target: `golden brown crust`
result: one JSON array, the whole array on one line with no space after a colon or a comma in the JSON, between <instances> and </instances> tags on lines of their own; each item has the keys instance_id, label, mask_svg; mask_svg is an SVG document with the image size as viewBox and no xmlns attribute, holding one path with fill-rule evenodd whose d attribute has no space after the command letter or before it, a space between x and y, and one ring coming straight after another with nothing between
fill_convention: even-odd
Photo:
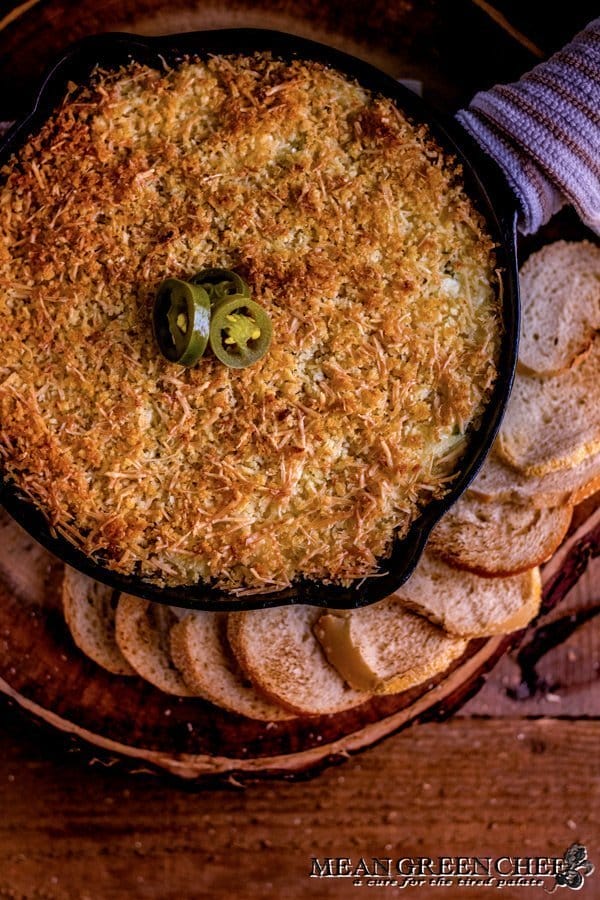
<instances>
[{"instance_id":1,"label":"golden brown crust","mask_svg":"<svg viewBox=\"0 0 600 900\"><path fill-rule=\"evenodd\" d=\"M187 684L171 658L169 650L169 634L172 627L179 620L175 610L128 594L120 594L116 614L116 641L125 658L138 675L163 692L177 696L203 696Z\"/></svg>"},{"instance_id":2,"label":"golden brown crust","mask_svg":"<svg viewBox=\"0 0 600 900\"><path fill-rule=\"evenodd\" d=\"M186 682L193 690L214 704L237 714L264 721L288 720L292 717L289 712L268 700L246 677L239 667L227 640L227 613L217 614L224 617L220 620L206 619L198 630L198 616L215 616L211 612L187 615L170 630L170 651L172 660Z\"/></svg>"},{"instance_id":3,"label":"golden brown crust","mask_svg":"<svg viewBox=\"0 0 600 900\"><path fill-rule=\"evenodd\" d=\"M224 589L260 591L284 587L297 575L342 582L370 575L389 550L394 527L404 534L424 503L444 493L466 443L461 432L480 415L495 380L499 333L492 244L462 186L458 167L444 156L422 126L413 127L389 100L373 98L335 72L313 63L284 64L263 56L186 63L164 74L136 64L116 73L98 73L91 87L74 91L7 169L0 195L0 311L3 327L0 373L0 451L6 473L41 507L57 531L116 570L174 585L213 576ZM248 369L231 371L210 357L188 371L162 361L151 338L150 311L157 284L167 275L188 276L207 264L238 268L274 322L274 342L265 359Z\"/></svg>"},{"instance_id":4,"label":"golden brown crust","mask_svg":"<svg viewBox=\"0 0 600 900\"><path fill-rule=\"evenodd\" d=\"M227 638L239 665L250 681L271 701L297 715L313 715L334 714L364 703L371 695L366 691L357 691L348 685L327 660L313 630L320 611L309 607L287 607L273 619L265 609L266 616L257 616L257 612L229 613L227 623Z\"/></svg>"},{"instance_id":5,"label":"golden brown crust","mask_svg":"<svg viewBox=\"0 0 600 900\"><path fill-rule=\"evenodd\" d=\"M532 377L551 378L565 374L579 365L584 361L593 349L596 332L590 329L588 334L584 341L584 346L570 357L568 362L565 365L555 369L548 369L541 373L526 365L522 360L518 360L517 367L517 371L522 374Z\"/></svg>"},{"instance_id":6,"label":"golden brown crust","mask_svg":"<svg viewBox=\"0 0 600 900\"><path fill-rule=\"evenodd\" d=\"M600 490L600 474L590 480L572 493L569 501L573 507L581 503L585 500L592 496Z\"/></svg>"},{"instance_id":7,"label":"golden brown crust","mask_svg":"<svg viewBox=\"0 0 600 900\"><path fill-rule=\"evenodd\" d=\"M64 572L62 587L62 608L65 620L74 642L81 651L99 665L113 674L124 676L132 676L137 674L135 670L124 657L116 641L115 627L117 592L66 566Z\"/></svg>"},{"instance_id":8,"label":"golden brown crust","mask_svg":"<svg viewBox=\"0 0 600 900\"><path fill-rule=\"evenodd\" d=\"M510 526L504 531L501 523L496 522L490 526L471 518L463 518L458 510L468 507L470 498L466 497L435 526L428 543L428 548L434 555L453 568L469 572L484 578L501 578L514 576L528 572L547 561L561 544L568 530L572 517L573 507L569 504L555 508L527 509L534 514L523 522L519 522L519 505L498 504L497 509L504 514L504 523ZM510 525L513 508L516 516L514 530ZM478 501L470 501L476 506Z\"/></svg>"},{"instance_id":9,"label":"golden brown crust","mask_svg":"<svg viewBox=\"0 0 600 900\"><path fill-rule=\"evenodd\" d=\"M233 653L241 669L249 680L259 685L261 693L272 703L286 710L295 715L307 715L305 710L292 702L286 697L280 697L272 690L270 678L261 677L266 673L260 672L252 664L248 656L243 638L243 625L242 614L229 614L227 622L227 637ZM286 675L282 672L282 683L285 683ZM260 680L256 681L257 675L261 676Z\"/></svg>"},{"instance_id":10,"label":"golden brown crust","mask_svg":"<svg viewBox=\"0 0 600 900\"><path fill-rule=\"evenodd\" d=\"M476 609L478 615L472 616L475 609L467 610L466 620L461 605L465 603L469 604L469 591L462 598L459 594L454 596L457 586L449 584L445 578L431 584L426 583L430 579L420 580L418 593L414 593L409 589L402 588L396 593L402 604L412 611L427 618L434 624L444 629L447 634L470 640L502 634L507 634L526 626L538 613L542 597L541 575L539 568L535 567L514 577L509 575L507 580L519 580L519 602L515 608L513 601L507 608L506 602L505 591L511 587L503 583L503 579L487 578L488 583L496 586L497 591L495 608L489 608L490 594L486 596L482 602L479 596ZM444 608L444 603L431 605L431 598L426 592L433 587L440 592L446 603L451 597L452 611L459 619L449 619ZM458 568L450 567L456 573L462 572ZM427 561L427 551L423 559ZM429 562L436 559L430 556Z\"/></svg>"}]
</instances>

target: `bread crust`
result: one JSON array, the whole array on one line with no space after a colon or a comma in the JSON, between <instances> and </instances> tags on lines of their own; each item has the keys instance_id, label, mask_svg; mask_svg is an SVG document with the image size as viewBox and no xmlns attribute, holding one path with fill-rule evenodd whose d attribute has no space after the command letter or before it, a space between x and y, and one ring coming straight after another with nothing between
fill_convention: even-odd
<instances>
[{"instance_id":1,"label":"bread crust","mask_svg":"<svg viewBox=\"0 0 600 900\"><path fill-rule=\"evenodd\" d=\"M226 623L211 621L203 631L202 636L211 646L204 648L196 648L198 617L227 617L226 613L192 613L184 618L170 630L170 649L172 659L190 688L213 703L239 715L263 721L275 721L291 719L292 715L278 704L272 703L244 679L242 673L235 670L233 650L229 654L218 633ZM200 664L198 649L200 654L206 649L210 667ZM219 685L214 684L218 679Z\"/></svg>"},{"instance_id":2,"label":"bread crust","mask_svg":"<svg viewBox=\"0 0 600 900\"><path fill-rule=\"evenodd\" d=\"M334 700L328 707L321 698L318 710L295 698L293 682L286 673L283 659L280 665L265 665L265 657L257 659L256 654L249 651L249 643L246 630L252 628L252 612L230 613L228 620L228 639L239 663L249 679L273 702L298 715L320 715L341 712L359 705L372 695L367 692L358 692L347 688L345 699L339 692ZM323 655L322 664L331 670L341 683L341 677L329 664ZM317 639L312 632L312 624L309 639L318 644ZM315 622L319 615L319 610L314 610ZM265 646L265 656L270 648Z\"/></svg>"},{"instance_id":3,"label":"bread crust","mask_svg":"<svg viewBox=\"0 0 600 900\"><path fill-rule=\"evenodd\" d=\"M600 455L596 454L589 457L577 466L564 470L542 476L527 476L511 467L497 455L493 448L476 479L469 487L467 495L487 503L513 503L531 505L537 508L554 507L569 505L574 506L600 488Z\"/></svg>"},{"instance_id":4,"label":"bread crust","mask_svg":"<svg viewBox=\"0 0 600 900\"><path fill-rule=\"evenodd\" d=\"M546 369L542 372L537 371L529 366L520 358L517 364L517 372L533 377L546 378L551 378L566 374L579 365L586 359L592 349L597 332L593 329L590 329L579 350L574 353L565 365L550 369Z\"/></svg>"},{"instance_id":5,"label":"bread crust","mask_svg":"<svg viewBox=\"0 0 600 900\"><path fill-rule=\"evenodd\" d=\"M507 577L524 573L545 562L561 544L569 528L573 510L571 505L534 510L511 503L496 504L495 511L500 517L487 522L476 517L470 518L472 511L485 510L477 500L465 496L440 522L433 530L428 543L429 550L454 568L468 571L485 578Z\"/></svg>"},{"instance_id":6,"label":"bread crust","mask_svg":"<svg viewBox=\"0 0 600 900\"><path fill-rule=\"evenodd\" d=\"M368 607L342 614L326 613L319 618L314 630L329 661L349 685L359 690L372 690L374 694L384 695L401 692L439 675L465 652L467 640L451 636L422 616L411 612L392 597ZM376 653L369 653L368 647L370 640L374 642ZM396 670L390 675L390 655ZM402 630L400 636L394 631L399 624ZM410 653L414 658L409 661Z\"/></svg>"},{"instance_id":7,"label":"bread crust","mask_svg":"<svg viewBox=\"0 0 600 900\"><path fill-rule=\"evenodd\" d=\"M600 473L594 478L590 479L585 485L583 485L572 493L570 500L571 504L575 506L592 496L597 492L600 491Z\"/></svg>"},{"instance_id":8,"label":"bread crust","mask_svg":"<svg viewBox=\"0 0 600 900\"><path fill-rule=\"evenodd\" d=\"M116 639L121 651L136 673L163 692L177 696L199 696L186 683L170 657L168 635L172 622L176 621L176 616L169 608L126 594L120 594L116 615Z\"/></svg>"},{"instance_id":9,"label":"bread crust","mask_svg":"<svg viewBox=\"0 0 600 900\"><path fill-rule=\"evenodd\" d=\"M561 240L544 246L527 259L520 272L522 309L519 357L519 372L544 379L564 375L581 364L590 352L595 336L600 328L600 248L589 241L568 242Z\"/></svg>"},{"instance_id":10,"label":"bread crust","mask_svg":"<svg viewBox=\"0 0 600 900\"><path fill-rule=\"evenodd\" d=\"M116 598L113 589L101 584L67 566L64 571L62 587L62 605L64 617L72 637L78 648L93 661L112 674L123 676L132 676L137 673L120 650L115 636Z\"/></svg>"},{"instance_id":11,"label":"bread crust","mask_svg":"<svg viewBox=\"0 0 600 900\"><path fill-rule=\"evenodd\" d=\"M527 476L540 476L575 467L600 451L600 380L597 375L600 362L600 336L598 334L588 355L580 365L563 375L552 378L529 377L521 374L517 375L508 408L494 448L500 458L511 467Z\"/></svg>"},{"instance_id":12,"label":"bread crust","mask_svg":"<svg viewBox=\"0 0 600 900\"><path fill-rule=\"evenodd\" d=\"M453 567L427 551L413 577L394 595L408 608L427 618L450 634L469 639L487 637L511 632L525 626L537 613L541 600L541 575L538 567L523 573L502 578L487 578ZM445 605L446 599L444 592L452 595L454 609L450 615ZM491 587L495 588L493 595L489 592ZM518 587L518 597L513 595ZM505 601L508 595L510 602ZM480 592L483 588L484 597Z\"/></svg>"}]
</instances>

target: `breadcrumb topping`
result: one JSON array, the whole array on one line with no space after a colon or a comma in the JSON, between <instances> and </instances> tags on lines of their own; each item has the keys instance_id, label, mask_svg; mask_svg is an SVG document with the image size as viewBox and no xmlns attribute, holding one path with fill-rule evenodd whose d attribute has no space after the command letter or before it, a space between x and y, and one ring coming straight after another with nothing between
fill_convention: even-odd
<instances>
[{"instance_id":1,"label":"breadcrumb topping","mask_svg":"<svg viewBox=\"0 0 600 900\"><path fill-rule=\"evenodd\" d=\"M404 535L424 504L448 491L472 428L476 426L496 378L500 328L493 244L465 191L459 166L440 149L423 126L412 124L391 101L370 94L340 74L312 61L285 63L262 54L186 61L163 72L136 63L115 72L97 71L88 87L74 86L43 128L4 169L0 198L0 450L5 473L44 513L57 532L116 571L171 585L211 579L230 592L283 589L298 575L341 584L373 575L390 550L394 531ZM191 369L182 369L161 358L150 328L156 286L167 276L187 278L206 265L235 268L274 322L271 350L259 363L243 370L230 370L209 355Z\"/></svg>"}]
</instances>

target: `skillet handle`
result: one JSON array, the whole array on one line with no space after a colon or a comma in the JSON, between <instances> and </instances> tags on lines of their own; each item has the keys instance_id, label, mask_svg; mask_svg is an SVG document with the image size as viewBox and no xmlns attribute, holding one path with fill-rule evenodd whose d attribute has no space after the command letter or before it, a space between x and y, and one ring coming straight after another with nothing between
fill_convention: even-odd
<instances>
[{"instance_id":1,"label":"skillet handle","mask_svg":"<svg viewBox=\"0 0 600 900\"><path fill-rule=\"evenodd\" d=\"M519 229L525 233L534 232L566 203L572 204L584 222L593 230L600 234L600 170L598 164L598 149L600 145L600 123L597 110L600 93L600 17L592 22L563 49L512 84L496 86L475 96L468 109L457 113L457 120L489 157L498 164L519 211Z\"/></svg>"}]
</instances>

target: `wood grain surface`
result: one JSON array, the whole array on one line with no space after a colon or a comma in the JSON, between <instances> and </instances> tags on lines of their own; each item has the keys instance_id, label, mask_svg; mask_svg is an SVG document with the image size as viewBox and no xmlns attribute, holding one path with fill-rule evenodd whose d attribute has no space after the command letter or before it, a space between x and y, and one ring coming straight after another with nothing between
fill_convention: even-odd
<instances>
[{"instance_id":1,"label":"wood grain surface","mask_svg":"<svg viewBox=\"0 0 600 900\"><path fill-rule=\"evenodd\" d=\"M68 731L109 754L130 756L184 777L235 775L244 778L312 770L372 744L421 716L446 716L477 689L483 672L488 671L510 644L511 638L500 637L470 642L463 656L439 676L400 694L374 697L357 707L335 715L294 718L268 724L236 715L197 698L177 698L159 691L143 679L110 675L76 648L62 613L63 566L45 551L4 512L0 512L0 692L16 700L25 709L53 727Z\"/></svg>"},{"instance_id":2,"label":"wood grain surface","mask_svg":"<svg viewBox=\"0 0 600 900\"><path fill-rule=\"evenodd\" d=\"M229 898L336 898L361 897L345 881L309 878L311 857L479 855L560 855L575 840L585 843L592 861L600 860L600 808L598 760L599 721L456 719L444 725L419 725L308 783L260 785L198 792L183 791L141 772L136 778L67 756L32 732L19 732L11 716L0 740L0 898L43 898L49 900L129 900L133 897L166 900ZM409 897L487 900L495 891L428 888L404 891ZM545 897L541 889L504 889L500 896L520 899ZM598 900L598 880L592 879L577 897Z\"/></svg>"},{"instance_id":3,"label":"wood grain surface","mask_svg":"<svg viewBox=\"0 0 600 900\"><path fill-rule=\"evenodd\" d=\"M75 645L63 618L61 600L63 567L3 512L0 516L0 692L17 701L23 709L53 727L68 732L111 756L125 756L187 778L254 778L313 772L363 749L418 720L445 719L473 695L506 649L519 641L520 635L470 641L463 656L438 676L398 695L376 696L357 707L335 715L296 718L267 724L232 714L197 698L175 698L159 691L141 679L117 677L106 672L81 653ZM560 644L573 630L570 613L556 618L556 610L571 587L575 585L590 559L600 556L600 496L591 498L580 525L577 517L572 531L543 571L544 594L541 618L533 622L517 659L521 664L512 691L515 697L531 699L542 692L546 703L557 697L537 667L547 649L541 637L547 629L557 633ZM576 612L587 617L587 609Z\"/></svg>"},{"instance_id":4,"label":"wood grain surface","mask_svg":"<svg viewBox=\"0 0 600 900\"><path fill-rule=\"evenodd\" d=\"M133 776L121 766L95 760L64 736L38 727L8 702L0 706L0 898L31 900L187 900L191 898L345 898L360 896L344 882L309 879L310 856L562 854L571 842L583 841L597 870L577 897L600 899L600 695L597 688L600 665L600 565L598 559L546 621L544 630L524 636L525 659L515 650L496 667L481 692L448 723L417 725L307 782L194 789L143 771ZM598 13L597 2L574 0L565 6L552 6L539 0L485 3L466 0L376 0L368 5L357 0L235 0L227 5L205 0L29 0L23 3L0 0L0 120L23 114L42 70L64 45L85 34L120 28L154 33L238 24L281 28L320 39L372 60L394 75L422 79L426 98L451 111L478 89L513 78L564 43L573 32ZM566 210L539 234L520 242L521 258L547 240L586 236L573 215ZM495 895L488 890L432 889L409 890L410 897L482 900ZM505 889L507 898L543 898L543 890ZM530 674L529 683L523 682L523 664Z\"/></svg>"}]
</instances>

